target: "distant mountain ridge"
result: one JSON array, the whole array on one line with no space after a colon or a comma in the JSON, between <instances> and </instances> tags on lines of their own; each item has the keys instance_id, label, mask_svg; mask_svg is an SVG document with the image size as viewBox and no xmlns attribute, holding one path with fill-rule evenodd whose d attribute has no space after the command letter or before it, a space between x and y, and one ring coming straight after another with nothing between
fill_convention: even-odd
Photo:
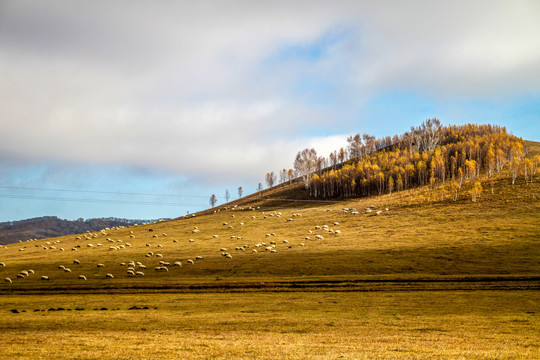
<instances>
[{"instance_id":1,"label":"distant mountain ridge","mask_svg":"<svg viewBox=\"0 0 540 360\"><path fill-rule=\"evenodd\" d=\"M127 219L110 217L108 218L101 218L69 220L61 219L55 216L46 216L16 221L12 221L0 223L0 244L8 244L18 242L19 240L38 239L54 237L82 233L89 231L97 231L104 228L119 226L131 226L135 224L154 222L158 220Z\"/></svg>"}]
</instances>

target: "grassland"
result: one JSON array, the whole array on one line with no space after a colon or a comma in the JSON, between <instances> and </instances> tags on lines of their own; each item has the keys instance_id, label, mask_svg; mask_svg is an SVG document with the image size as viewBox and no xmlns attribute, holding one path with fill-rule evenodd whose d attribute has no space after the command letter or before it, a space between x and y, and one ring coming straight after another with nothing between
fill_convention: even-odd
<instances>
[{"instance_id":1,"label":"grassland","mask_svg":"<svg viewBox=\"0 0 540 360\"><path fill-rule=\"evenodd\" d=\"M98 359L339 359L533 359L539 356L540 294L534 291L423 292L377 292L251 293L81 295L33 295L0 297L2 345L0 352L1 358ZM127 310L135 306L139 309ZM9 312L16 309L19 313Z\"/></svg>"},{"instance_id":2,"label":"grassland","mask_svg":"<svg viewBox=\"0 0 540 360\"><path fill-rule=\"evenodd\" d=\"M187 218L132 227L84 235L17 243L0 248L0 279L11 277L12 283L0 282L0 331L4 345L0 350L0 357L20 358L137 359L182 358L401 359L528 359L539 358L540 268L540 181L526 183L521 176L514 186L504 174L492 182L483 178L484 191L476 203L472 203L466 184L456 202L439 189L419 188L388 195L332 202L292 202L279 199L306 199L302 189L295 185L278 188L231 203L228 209L222 207ZM125 265L130 261L145 264L144 276L129 276ZM153 271L162 262L182 261L182 266L170 266L167 272ZM275 253L256 245L275 241ZM19 279L17 274L30 268L34 273ZM343 208L357 208L359 213L343 212ZM222 256L222 251L232 254L231 260ZM59 269L60 265L71 269L70 273ZM335 232L324 231L323 224ZM43 274L51 281L41 281Z\"/></svg>"}]
</instances>

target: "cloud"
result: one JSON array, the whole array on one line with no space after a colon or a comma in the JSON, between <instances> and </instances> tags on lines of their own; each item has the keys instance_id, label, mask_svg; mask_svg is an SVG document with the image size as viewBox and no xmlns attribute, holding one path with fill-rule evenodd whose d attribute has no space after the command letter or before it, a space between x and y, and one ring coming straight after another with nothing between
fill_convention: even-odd
<instances>
[{"instance_id":1,"label":"cloud","mask_svg":"<svg viewBox=\"0 0 540 360\"><path fill-rule=\"evenodd\" d=\"M345 128L356 132L371 119L355 119L357 109L368 106L371 98L390 92L412 92L439 99L466 98L495 99L540 94L540 26L537 20L540 8L536 1L497 2L487 1L437 3L430 1L340 1L317 4L307 1L160 2L116 1L73 2L53 1L42 3L4 0L0 14L0 65L3 80L0 84L1 158L25 161L124 166L151 169L200 178L210 182L239 177L254 179L267 171L290 167L297 151L316 144L324 155L339 147Z\"/></svg>"}]
</instances>

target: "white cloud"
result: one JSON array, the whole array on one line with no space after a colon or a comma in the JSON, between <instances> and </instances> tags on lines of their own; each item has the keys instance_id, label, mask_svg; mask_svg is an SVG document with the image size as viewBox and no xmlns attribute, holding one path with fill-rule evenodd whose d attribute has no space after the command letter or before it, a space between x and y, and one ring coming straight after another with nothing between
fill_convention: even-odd
<instances>
[{"instance_id":1,"label":"white cloud","mask_svg":"<svg viewBox=\"0 0 540 360\"><path fill-rule=\"evenodd\" d=\"M388 91L415 91L440 98L517 96L540 93L539 3L534 1L497 2L491 1L460 1L445 3L426 1L402 2L340 1L315 4L309 1L221 2L46 2L5 1L0 16L1 121L0 152L3 157L76 163L115 164L159 169L190 176L259 178L264 172L290 166L297 151L314 145L322 156L339 147L346 135L320 136L313 127L334 134L331 114L353 104L365 103L371 96ZM280 50L296 46L312 47L322 53L317 59L279 59ZM328 44L319 41L337 29L345 35Z\"/></svg>"}]
</instances>

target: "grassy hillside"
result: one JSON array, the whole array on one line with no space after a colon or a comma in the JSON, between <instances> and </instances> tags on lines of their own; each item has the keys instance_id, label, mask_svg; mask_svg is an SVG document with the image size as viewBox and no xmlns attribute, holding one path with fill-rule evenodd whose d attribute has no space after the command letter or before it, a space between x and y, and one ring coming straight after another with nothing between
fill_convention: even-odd
<instances>
[{"instance_id":1,"label":"grassy hillside","mask_svg":"<svg viewBox=\"0 0 540 360\"><path fill-rule=\"evenodd\" d=\"M230 204L229 209L221 208L203 212L193 217L81 235L26 242L0 247L0 278L11 278L12 283L1 282L0 290L26 290L97 289L188 288L193 285L223 288L234 286L262 287L287 285L308 286L313 283L338 284L380 279L450 279L504 277L534 279L540 275L539 180L527 184L520 178L513 187L509 178L502 175L493 182L494 190L491 194L491 183L483 178L484 191L476 203L472 203L466 184L457 201L453 201L437 190L424 187L387 195L333 202L284 201L279 199L306 199L305 190L296 185L277 187ZM134 271L142 271L145 276L129 276L126 271L130 261L143 263L146 269L135 266ZM153 269L161 265L160 260L173 264L179 260L183 266L168 266L168 272L158 272ZM20 278L16 276L23 270L34 270L34 274ZM533 143L529 151L538 151L538 143ZM276 242L274 251L264 249ZM61 265L72 270L68 272L58 269ZM41 281L42 275L48 276L50 281ZM343 209L355 208L358 214ZM84 275L88 280L78 280L79 275ZM233 258L224 257L221 253L229 253ZM112 274L114 278L106 278L106 274ZM332 233L324 230L325 224Z\"/></svg>"}]
</instances>

